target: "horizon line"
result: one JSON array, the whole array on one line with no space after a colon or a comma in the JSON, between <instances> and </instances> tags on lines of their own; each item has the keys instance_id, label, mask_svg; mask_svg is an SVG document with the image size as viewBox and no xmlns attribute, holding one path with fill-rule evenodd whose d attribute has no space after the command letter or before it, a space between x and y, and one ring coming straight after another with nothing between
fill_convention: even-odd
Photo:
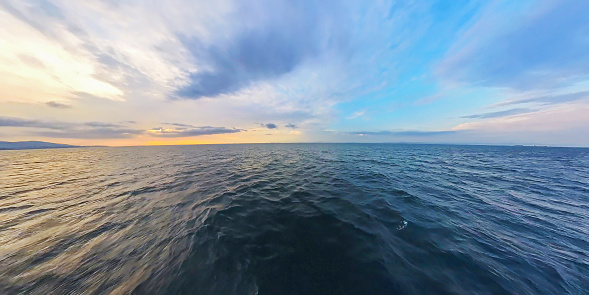
<instances>
[{"instance_id":1,"label":"horizon line","mask_svg":"<svg viewBox=\"0 0 589 295\"><path fill-rule=\"evenodd\" d=\"M235 143L202 143L180 144L156 144L134 145L82 145L66 144L35 140L29 141L4 141L2 142L14 143L39 142L71 146L70 148L87 148L108 147L112 148L121 147L144 147L167 146L185 146L208 145L224 145L257 144L402 144L425 145L442 145L465 146L490 146L513 147L540 147L563 148L589 148L589 146L569 145L534 144L504 143L455 143L433 142L409 142L405 141L395 142L387 141L389 142L324 142L320 141L314 142L257 142ZM40 148L38 149L55 149L50 147ZM20 150L18 149L0 149L1 150Z\"/></svg>"}]
</instances>

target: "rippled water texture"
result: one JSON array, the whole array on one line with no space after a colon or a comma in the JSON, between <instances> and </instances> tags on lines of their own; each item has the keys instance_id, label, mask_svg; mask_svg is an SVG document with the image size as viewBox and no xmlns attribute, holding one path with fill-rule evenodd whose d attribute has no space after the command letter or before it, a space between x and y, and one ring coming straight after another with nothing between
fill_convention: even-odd
<instances>
[{"instance_id":1,"label":"rippled water texture","mask_svg":"<svg viewBox=\"0 0 589 295\"><path fill-rule=\"evenodd\" d=\"M212 145L176 147L90 148L56 150L0 151L0 294L13 294L249 294L589 294L589 149L521 147L367 144L272 144L268 145Z\"/></svg>"}]
</instances>

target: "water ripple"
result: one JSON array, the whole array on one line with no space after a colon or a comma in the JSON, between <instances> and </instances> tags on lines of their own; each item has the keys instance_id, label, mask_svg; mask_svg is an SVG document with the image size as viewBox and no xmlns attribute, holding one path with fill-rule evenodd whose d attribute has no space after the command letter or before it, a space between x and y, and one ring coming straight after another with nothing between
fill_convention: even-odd
<instances>
[{"instance_id":1,"label":"water ripple","mask_svg":"<svg viewBox=\"0 0 589 295\"><path fill-rule=\"evenodd\" d=\"M364 144L278 144L274 145L211 145L180 147L90 148L55 150L1 151L0 161L0 294L421 294L584 294L589 276L589 150L566 148Z\"/></svg>"}]
</instances>

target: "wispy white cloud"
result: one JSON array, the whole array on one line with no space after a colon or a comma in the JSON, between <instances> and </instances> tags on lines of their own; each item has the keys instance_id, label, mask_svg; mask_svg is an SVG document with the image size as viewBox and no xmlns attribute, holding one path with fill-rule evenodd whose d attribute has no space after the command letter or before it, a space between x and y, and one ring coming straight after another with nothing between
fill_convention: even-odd
<instances>
[{"instance_id":1,"label":"wispy white cloud","mask_svg":"<svg viewBox=\"0 0 589 295\"><path fill-rule=\"evenodd\" d=\"M534 104L547 105L562 104L582 100L589 100L589 91L581 91L581 92L554 94L534 95L523 98L519 98L505 101L495 104L495 106L501 106L521 104Z\"/></svg>"},{"instance_id":2,"label":"wispy white cloud","mask_svg":"<svg viewBox=\"0 0 589 295\"><path fill-rule=\"evenodd\" d=\"M589 26L585 11L589 10L589 3L582 1L555 1L527 2L498 1L490 3L481 18L462 34L447 56L439 65L437 71L441 78L482 86L505 87L523 90L548 89L569 85L588 78L589 62L589 44L586 40L586 31ZM518 21L511 21L514 17Z\"/></svg>"},{"instance_id":3,"label":"wispy white cloud","mask_svg":"<svg viewBox=\"0 0 589 295\"><path fill-rule=\"evenodd\" d=\"M514 108L512 109L484 113L471 115L463 116L461 117L463 118L476 119L480 119L493 118L511 116L526 113L530 113L535 111L533 109L523 108Z\"/></svg>"},{"instance_id":4,"label":"wispy white cloud","mask_svg":"<svg viewBox=\"0 0 589 295\"><path fill-rule=\"evenodd\" d=\"M355 119L364 115L365 113L365 111L363 110L359 111L354 112L351 116L350 116L345 119Z\"/></svg>"},{"instance_id":5,"label":"wispy white cloud","mask_svg":"<svg viewBox=\"0 0 589 295\"><path fill-rule=\"evenodd\" d=\"M79 93L86 93L93 96L122 101L132 95L157 92L161 95L174 89L184 83L190 69L190 56L170 29L164 26L156 10L144 9L137 5L107 2L35 1L2 1L0 35L0 59L11 66L0 72L3 82L2 97L6 99L26 101L45 101L76 98ZM24 91L32 83L37 84L33 91Z\"/></svg>"},{"instance_id":6,"label":"wispy white cloud","mask_svg":"<svg viewBox=\"0 0 589 295\"><path fill-rule=\"evenodd\" d=\"M507 134L517 131L522 132L528 131L532 132L555 131L562 131L583 128L589 128L589 103L573 103L569 104L559 105L533 112L524 113L508 116L490 117L486 120L466 123L456 126L453 130L474 130L500 132Z\"/></svg>"},{"instance_id":7,"label":"wispy white cloud","mask_svg":"<svg viewBox=\"0 0 589 295\"><path fill-rule=\"evenodd\" d=\"M35 18L39 16L35 12L42 9L24 2L3 3L0 10L0 61L5 67L0 68L0 80L2 80L2 87L0 99L16 101L38 101L42 102L73 97L72 92L79 91L87 92L97 96L118 100L122 99L123 91L119 88L94 76L97 72L96 64L91 57L74 51L70 46L74 38L60 27L53 25L52 17L37 19L35 23L26 22L30 18ZM56 40L54 34L62 33L63 42ZM48 19L47 28L38 23ZM62 32L48 32L50 26Z\"/></svg>"}]
</instances>

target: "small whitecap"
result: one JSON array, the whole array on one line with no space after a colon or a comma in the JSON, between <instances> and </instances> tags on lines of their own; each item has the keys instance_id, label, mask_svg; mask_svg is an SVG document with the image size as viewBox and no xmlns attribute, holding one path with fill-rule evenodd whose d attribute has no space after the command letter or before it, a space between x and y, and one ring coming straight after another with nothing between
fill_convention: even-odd
<instances>
[{"instance_id":1,"label":"small whitecap","mask_svg":"<svg viewBox=\"0 0 589 295\"><path fill-rule=\"evenodd\" d=\"M401 230L405 228L407 225L408 224L406 220L402 220L398 226L397 225L397 230Z\"/></svg>"}]
</instances>

